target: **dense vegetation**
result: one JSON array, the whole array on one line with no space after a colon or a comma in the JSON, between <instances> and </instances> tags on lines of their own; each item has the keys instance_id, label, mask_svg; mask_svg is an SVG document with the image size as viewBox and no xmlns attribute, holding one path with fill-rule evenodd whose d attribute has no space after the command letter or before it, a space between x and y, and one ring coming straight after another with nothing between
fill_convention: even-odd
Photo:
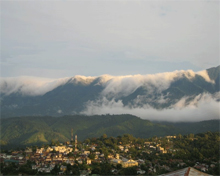
<instances>
[{"instance_id":1,"label":"dense vegetation","mask_svg":"<svg viewBox=\"0 0 220 176\"><path fill-rule=\"evenodd\" d=\"M73 133L78 135L78 139L81 141L87 138L96 137L100 136L104 134L115 137L119 135L127 134L131 134L136 137L147 138L147 137L172 135L177 134L198 133L208 131L212 131L214 132L219 130L219 120L213 120L200 122L190 123L167 123L163 122L159 123L153 122L146 120L141 119L135 116L124 114L126 115L108 115L84 116L80 115L59 117L25 117L3 118L1 120L1 145L6 147L20 145L26 146L35 144L39 145L44 144L49 144L53 138L53 140L58 140L62 142L69 141L71 137L71 129L73 129Z\"/></svg>"}]
</instances>

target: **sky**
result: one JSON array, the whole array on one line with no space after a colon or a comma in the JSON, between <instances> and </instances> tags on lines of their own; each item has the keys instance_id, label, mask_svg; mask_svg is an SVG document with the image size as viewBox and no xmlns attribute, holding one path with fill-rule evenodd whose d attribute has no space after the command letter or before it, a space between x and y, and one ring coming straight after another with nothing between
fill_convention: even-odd
<instances>
[{"instance_id":1,"label":"sky","mask_svg":"<svg viewBox=\"0 0 220 176\"><path fill-rule=\"evenodd\" d=\"M1 5L1 77L10 77L29 76L49 78L56 78L69 77L77 75L92 76L97 76L105 74L114 75L152 74L177 70L186 70L190 69L196 71L202 70L220 65L219 56L219 1L206 0L208 1L193 0L189 1L183 0L168 1L164 0L152 1L133 0L127 1L123 0L113 1L88 0L72 1L36 1L2 0Z\"/></svg>"}]
</instances>

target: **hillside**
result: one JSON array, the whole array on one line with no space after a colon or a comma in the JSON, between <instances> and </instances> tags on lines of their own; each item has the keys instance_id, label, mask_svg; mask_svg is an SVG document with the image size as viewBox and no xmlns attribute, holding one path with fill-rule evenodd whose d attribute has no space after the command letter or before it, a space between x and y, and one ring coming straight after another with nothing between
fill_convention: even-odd
<instances>
[{"instance_id":1,"label":"hillside","mask_svg":"<svg viewBox=\"0 0 220 176\"><path fill-rule=\"evenodd\" d=\"M214 132L219 130L219 120L214 120L201 122L187 123L157 123L146 120L141 119L138 117L130 115L105 115L87 116L73 115L75 116L51 117L47 116L41 117L24 117L2 118L1 121L1 145L33 145L38 144L49 143L53 140L58 140L64 142L70 140L71 136L71 129L73 129L73 133L78 135L78 139L81 141L87 138L95 137L99 137L105 133L109 136L114 136L114 137L125 134L131 134L136 137L146 138L155 136L162 136L178 134L199 133L201 132L212 131Z\"/></svg>"}]
</instances>

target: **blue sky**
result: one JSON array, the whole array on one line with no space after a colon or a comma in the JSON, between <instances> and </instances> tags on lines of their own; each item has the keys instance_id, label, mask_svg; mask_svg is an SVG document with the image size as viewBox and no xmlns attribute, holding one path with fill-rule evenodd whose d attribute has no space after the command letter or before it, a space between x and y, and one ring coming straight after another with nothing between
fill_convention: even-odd
<instances>
[{"instance_id":1,"label":"blue sky","mask_svg":"<svg viewBox=\"0 0 220 176\"><path fill-rule=\"evenodd\" d=\"M69 77L74 75L97 76L105 74L118 75L148 74L178 70L185 70L190 69L197 71L219 65L219 1L162 1L143 1L139 0L135 1L99 1L92 0L88 1L1 1L1 77L31 76L53 78Z\"/></svg>"}]
</instances>

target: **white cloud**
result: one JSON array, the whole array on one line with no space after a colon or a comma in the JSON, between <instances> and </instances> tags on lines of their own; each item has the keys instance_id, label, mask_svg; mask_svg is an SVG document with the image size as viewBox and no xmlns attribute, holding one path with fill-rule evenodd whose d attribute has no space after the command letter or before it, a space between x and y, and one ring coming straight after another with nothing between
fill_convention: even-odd
<instances>
[{"instance_id":1,"label":"white cloud","mask_svg":"<svg viewBox=\"0 0 220 176\"><path fill-rule=\"evenodd\" d=\"M117 101L113 99L109 101L104 97L103 99L96 101L89 101L87 104L87 109L80 113L88 115L101 114L131 114L135 115L144 119L160 121L171 121L175 122L180 121L198 121L215 119L219 119L220 111L219 113L220 106L220 102L216 101L216 100L212 95L208 94L200 94L190 101L187 105L185 99L187 99L191 97L185 97L183 98L170 108L159 110L155 109L149 105L145 105L140 107L133 105L133 107L124 105L121 100Z\"/></svg>"},{"instance_id":2,"label":"white cloud","mask_svg":"<svg viewBox=\"0 0 220 176\"><path fill-rule=\"evenodd\" d=\"M70 79L70 82L77 84L82 83L80 84L88 85L92 83L95 79L95 77L89 77L78 75L74 76L74 77Z\"/></svg>"},{"instance_id":3,"label":"white cloud","mask_svg":"<svg viewBox=\"0 0 220 176\"><path fill-rule=\"evenodd\" d=\"M203 77L206 81L214 84L215 83L213 79L212 81L208 75L207 71L205 70L197 72L197 74Z\"/></svg>"},{"instance_id":4,"label":"white cloud","mask_svg":"<svg viewBox=\"0 0 220 176\"><path fill-rule=\"evenodd\" d=\"M105 89L101 92L101 96L105 96L109 98L117 98L128 95L134 92L138 88L142 86L147 89L149 93L153 91L157 91L159 93L164 90L167 89L174 80L184 77L184 76L192 80L195 76L197 74L201 76L208 82L214 83L210 79L206 71L202 71L197 73L190 70L185 71L181 69L180 71L168 72L155 74L143 75L134 75L118 76L104 75L97 77L89 77L78 75L74 77L70 78L71 77L57 79L53 79L34 77L23 77L1 78L0 83L1 93L9 94L17 92L23 93L21 94L26 95L31 95L33 96L38 95L42 95L52 90L57 87L66 83L69 81L76 84L81 83L85 85L89 85L97 78L97 83L95 84L102 85Z\"/></svg>"},{"instance_id":5,"label":"white cloud","mask_svg":"<svg viewBox=\"0 0 220 176\"><path fill-rule=\"evenodd\" d=\"M68 78L66 78L54 80L45 78L29 77L13 77L11 78L1 78L0 81L0 85L1 93L3 93L7 95L18 92L24 95L34 96L41 95L42 95L65 83L70 79Z\"/></svg>"},{"instance_id":6,"label":"white cloud","mask_svg":"<svg viewBox=\"0 0 220 176\"><path fill-rule=\"evenodd\" d=\"M164 90L168 88L173 81L184 77L184 76L191 80L197 75L201 76L208 82L214 83L214 81L210 79L208 75L206 70L197 73L190 70L185 71L183 70L179 70L181 71L168 72L155 74L143 75L137 75L117 76L113 77L105 84L105 88L102 93L103 96L106 96L110 98L113 97L117 98L119 97L126 96L130 94L136 90L137 88L142 86L146 89L147 89L149 93L153 91L157 91L159 93Z\"/></svg>"}]
</instances>

